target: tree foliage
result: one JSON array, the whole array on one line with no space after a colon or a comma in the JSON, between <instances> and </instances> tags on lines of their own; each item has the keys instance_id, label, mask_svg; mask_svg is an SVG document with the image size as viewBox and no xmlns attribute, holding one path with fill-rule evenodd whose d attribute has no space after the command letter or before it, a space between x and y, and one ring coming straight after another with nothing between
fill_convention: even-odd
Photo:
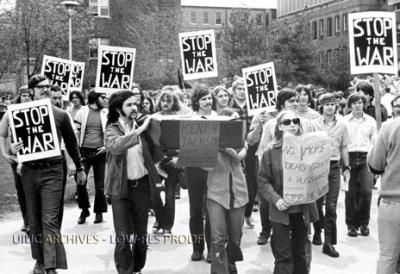
<instances>
[{"instance_id":1,"label":"tree foliage","mask_svg":"<svg viewBox=\"0 0 400 274\"><path fill-rule=\"evenodd\" d=\"M311 40L309 33L307 30L307 23L306 18L299 17L294 25L284 24L282 25L287 26L279 30L278 37L272 41L271 50L269 53L270 60L274 62L276 73L278 83L283 86L289 83L314 83L318 74L318 65L317 61L318 56L317 51Z\"/></svg>"}]
</instances>

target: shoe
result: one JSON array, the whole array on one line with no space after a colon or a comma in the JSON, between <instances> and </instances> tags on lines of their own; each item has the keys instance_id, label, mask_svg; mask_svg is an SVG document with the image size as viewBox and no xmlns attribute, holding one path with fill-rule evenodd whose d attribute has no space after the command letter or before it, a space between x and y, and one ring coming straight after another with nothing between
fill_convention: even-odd
<instances>
[{"instance_id":1,"label":"shoe","mask_svg":"<svg viewBox=\"0 0 400 274\"><path fill-rule=\"evenodd\" d=\"M95 214L95 218L94 222L95 224L100 223L104 222L103 221L103 217L102 213L97 213Z\"/></svg>"},{"instance_id":2,"label":"shoe","mask_svg":"<svg viewBox=\"0 0 400 274\"><path fill-rule=\"evenodd\" d=\"M238 273L235 263L228 263L228 273L231 274L236 274Z\"/></svg>"},{"instance_id":3,"label":"shoe","mask_svg":"<svg viewBox=\"0 0 400 274\"><path fill-rule=\"evenodd\" d=\"M349 228L348 231L348 236L353 237L357 237L358 235L357 230L354 228Z\"/></svg>"},{"instance_id":4,"label":"shoe","mask_svg":"<svg viewBox=\"0 0 400 274\"><path fill-rule=\"evenodd\" d=\"M158 222L156 221L155 221L152 228L152 232L155 233L160 233L161 229L161 228Z\"/></svg>"},{"instance_id":5,"label":"shoe","mask_svg":"<svg viewBox=\"0 0 400 274\"><path fill-rule=\"evenodd\" d=\"M193 251L193 252L191 256L191 260L194 261L199 261L203 259L203 251L200 251L197 250Z\"/></svg>"},{"instance_id":6,"label":"shoe","mask_svg":"<svg viewBox=\"0 0 400 274\"><path fill-rule=\"evenodd\" d=\"M369 236L370 232L369 228L367 228L369 227L365 225L361 225L360 230L362 236Z\"/></svg>"},{"instance_id":7,"label":"shoe","mask_svg":"<svg viewBox=\"0 0 400 274\"><path fill-rule=\"evenodd\" d=\"M149 209L148 214L150 216L155 216L155 213L153 209Z\"/></svg>"},{"instance_id":8,"label":"shoe","mask_svg":"<svg viewBox=\"0 0 400 274\"><path fill-rule=\"evenodd\" d=\"M211 258L211 254L209 253L207 253L206 260L207 263L211 264L212 260Z\"/></svg>"},{"instance_id":9,"label":"shoe","mask_svg":"<svg viewBox=\"0 0 400 274\"><path fill-rule=\"evenodd\" d=\"M267 243L269 239L269 235L265 232L261 232L259 235L257 242L258 245L263 245L267 244Z\"/></svg>"},{"instance_id":10,"label":"shoe","mask_svg":"<svg viewBox=\"0 0 400 274\"><path fill-rule=\"evenodd\" d=\"M171 236L172 234L171 230L169 229L163 229L163 236Z\"/></svg>"},{"instance_id":11,"label":"shoe","mask_svg":"<svg viewBox=\"0 0 400 274\"><path fill-rule=\"evenodd\" d=\"M80 224L84 224L86 220L86 219L90 214L91 213L87 210L82 210L82 211L79 218L78 217L78 222L76 223Z\"/></svg>"},{"instance_id":12,"label":"shoe","mask_svg":"<svg viewBox=\"0 0 400 274\"><path fill-rule=\"evenodd\" d=\"M27 224L23 224L21 228L21 231L24 232L28 232L29 230L29 225Z\"/></svg>"},{"instance_id":13,"label":"shoe","mask_svg":"<svg viewBox=\"0 0 400 274\"><path fill-rule=\"evenodd\" d=\"M320 233L314 233L312 243L315 245L322 245L322 242Z\"/></svg>"},{"instance_id":14,"label":"shoe","mask_svg":"<svg viewBox=\"0 0 400 274\"><path fill-rule=\"evenodd\" d=\"M322 251L323 253L328 255L328 256L336 258L339 257L339 253L335 250L334 246L330 244L324 244L323 247Z\"/></svg>"},{"instance_id":15,"label":"shoe","mask_svg":"<svg viewBox=\"0 0 400 274\"><path fill-rule=\"evenodd\" d=\"M181 196L180 192L176 192L175 195L175 199L180 199L181 197Z\"/></svg>"},{"instance_id":16,"label":"shoe","mask_svg":"<svg viewBox=\"0 0 400 274\"><path fill-rule=\"evenodd\" d=\"M251 217L245 217L245 221L246 225L250 228L254 228L254 223Z\"/></svg>"},{"instance_id":17,"label":"shoe","mask_svg":"<svg viewBox=\"0 0 400 274\"><path fill-rule=\"evenodd\" d=\"M58 272L54 269L46 269L46 274L57 274Z\"/></svg>"},{"instance_id":18,"label":"shoe","mask_svg":"<svg viewBox=\"0 0 400 274\"><path fill-rule=\"evenodd\" d=\"M254 212L258 212L259 211L259 207L258 204L254 204L252 211Z\"/></svg>"},{"instance_id":19,"label":"shoe","mask_svg":"<svg viewBox=\"0 0 400 274\"><path fill-rule=\"evenodd\" d=\"M33 274L42 274L46 273L44 271L44 267L43 263L42 263L38 261L36 261L33 271Z\"/></svg>"}]
</instances>

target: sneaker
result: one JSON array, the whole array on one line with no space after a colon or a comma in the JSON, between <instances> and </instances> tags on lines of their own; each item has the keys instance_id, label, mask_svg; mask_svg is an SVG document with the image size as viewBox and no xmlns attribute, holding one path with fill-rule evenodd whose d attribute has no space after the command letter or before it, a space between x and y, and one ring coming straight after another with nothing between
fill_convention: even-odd
<instances>
[{"instance_id":1,"label":"sneaker","mask_svg":"<svg viewBox=\"0 0 400 274\"><path fill-rule=\"evenodd\" d=\"M27 224L23 224L21 228L21 231L24 232L28 232L29 230L29 225Z\"/></svg>"},{"instance_id":2,"label":"sneaker","mask_svg":"<svg viewBox=\"0 0 400 274\"><path fill-rule=\"evenodd\" d=\"M259 210L259 205L258 204L254 204L253 207L252 211L254 212L258 212Z\"/></svg>"},{"instance_id":3,"label":"sneaker","mask_svg":"<svg viewBox=\"0 0 400 274\"><path fill-rule=\"evenodd\" d=\"M58 272L54 269L46 269L46 274L57 274Z\"/></svg>"},{"instance_id":4,"label":"sneaker","mask_svg":"<svg viewBox=\"0 0 400 274\"><path fill-rule=\"evenodd\" d=\"M330 244L324 244L323 247L322 252L327 255L331 257L337 258L338 256L339 258L339 253L335 250L334 246Z\"/></svg>"},{"instance_id":5,"label":"sneaker","mask_svg":"<svg viewBox=\"0 0 400 274\"><path fill-rule=\"evenodd\" d=\"M254 222L252 218L250 217L245 217L245 221L246 225L250 228L254 228L255 224L254 226Z\"/></svg>"},{"instance_id":6,"label":"sneaker","mask_svg":"<svg viewBox=\"0 0 400 274\"><path fill-rule=\"evenodd\" d=\"M33 274L44 274L45 272L43 263L42 263L38 261L36 261L33 271Z\"/></svg>"},{"instance_id":7,"label":"sneaker","mask_svg":"<svg viewBox=\"0 0 400 274\"><path fill-rule=\"evenodd\" d=\"M161 228L158 222L156 221L155 221L152 228L152 232L155 233L159 233L161 232Z\"/></svg>"},{"instance_id":8,"label":"sneaker","mask_svg":"<svg viewBox=\"0 0 400 274\"><path fill-rule=\"evenodd\" d=\"M370 232L370 231L367 225L361 225L360 230L362 236L369 236Z\"/></svg>"},{"instance_id":9,"label":"sneaker","mask_svg":"<svg viewBox=\"0 0 400 274\"><path fill-rule=\"evenodd\" d=\"M269 235L265 232L261 232L259 235L257 242L258 245L266 245L269 239Z\"/></svg>"},{"instance_id":10,"label":"sneaker","mask_svg":"<svg viewBox=\"0 0 400 274\"><path fill-rule=\"evenodd\" d=\"M172 234L171 230L169 229L163 229L163 233L162 231L163 235L164 236L171 236Z\"/></svg>"},{"instance_id":11,"label":"sneaker","mask_svg":"<svg viewBox=\"0 0 400 274\"><path fill-rule=\"evenodd\" d=\"M319 233L314 233L312 243L315 245L322 245L321 234Z\"/></svg>"},{"instance_id":12,"label":"sneaker","mask_svg":"<svg viewBox=\"0 0 400 274\"><path fill-rule=\"evenodd\" d=\"M203 251L195 250L194 250L191 256L191 260L194 261L199 261L203 259Z\"/></svg>"},{"instance_id":13,"label":"sneaker","mask_svg":"<svg viewBox=\"0 0 400 274\"><path fill-rule=\"evenodd\" d=\"M357 230L354 228L349 228L348 231L348 236L353 237L357 237L358 235Z\"/></svg>"}]
</instances>

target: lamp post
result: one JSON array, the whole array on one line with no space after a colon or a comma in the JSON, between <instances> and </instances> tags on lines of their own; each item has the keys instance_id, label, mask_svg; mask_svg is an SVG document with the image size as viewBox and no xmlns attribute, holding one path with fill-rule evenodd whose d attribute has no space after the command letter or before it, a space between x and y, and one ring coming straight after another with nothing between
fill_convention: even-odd
<instances>
[{"instance_id":1,"label":"lamp post","mask_svg":"<svg viewBox=\"0 0 400 274\"><path fill-rule=\"evenodd\" d=\"M60 4L63 5L67 8L68 13L69 27L69 60L72 60L72 9L76 7L81 5L76 1L64 1Z\"/></svg>"}]
</instances>

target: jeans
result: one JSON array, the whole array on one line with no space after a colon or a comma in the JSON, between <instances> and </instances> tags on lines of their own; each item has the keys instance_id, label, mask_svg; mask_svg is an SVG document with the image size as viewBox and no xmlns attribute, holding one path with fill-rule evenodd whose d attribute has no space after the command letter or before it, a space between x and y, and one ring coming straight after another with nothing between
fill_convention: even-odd
<instances>
[{"instance_id":1,"label":"jeans","mask_svg":"<svg viewBox=\"0 0 400 274\"><path fill-rule=\"evenodd\" d=\"M172 168L168 173L168 177L165 181L165 203L163 206L159 191L156 192L152 200L156 216L156 219L159 224L160 228L171 230L174 224L175 214L175 199L176 187L178 180L178 169Z\"/></svg>"},{"instance_id":2,"label":"jeans","mask_svg":"<svg viewBox=\"0 0 400 274\"><path fill-rule=\"evenodd\" d=\"M335 245L337 244L337 224L336 226L337 215L336 211L338 198L340 190L340 162L330 162L330 171L328 177L329 189L325 197L325 210L324 225L325 243Z\"/></svg>"},{"instance_id":3,"label":"jeans","mask_svg":"<svg viewBox=\"0 0 400 274\"><path fill-rule=\"evenodd\" d=\"M261 224L262 225L262 229L261 233L263 233L268 237L270 237L271 233L271 229L272 229L270 220L269 219L269 202L267 201L260 195L260 208L259 208Z\"/></svg>"},{"instance_id":4,"label":"jeans","mask_svg":"<svg viewBox=\"0 0 400 274\"><path fill-rule=\"evenodd\" d=\"M377 265L377 274L392 274L396 273L396 268L400 252L400 201L390 201L382 198L379 205L378 210L378 230L379 252L379 257Z\"/></svg>"},{"instance_id":5,"label":"jeans","mask_svg":"<svg viewBox=\"0 0 400 274\"><path fill-rule=\"evenodd\" d=\"M189 167L185 169L185 174L187 177L187 183L189 200L190 216L189 224L191 236L192 237L193 249L195 251L203 252L205 243L209 246L209 239L210 231L208 219L206 211L207 211L205 203L205 197L207 193L207 180L208 172L200 168ZM205 227L204 226L204 216L206 216Z\"/></svg>"},{"instance_id":6,"label":"jeans","mask_svg":"<svg viewBox=\"0 0 400 274\"><path fill-rule=\"evenodd\" d=\"M256 167L258 166L257 159L255 153L257 149L257 146L249 146L245 160L245 169L246 181L248 190L248 194L249 200L246 206L245 215L245 217L249 217L251 216L257 192L257 174Z\"/></svg>"},{"instance_id":7,"label":"jeans","mask_svg":"<svg viewBox=\"0 0 400 274\"><path fill-rule=\"evenodd\" d=\"M373 177L368 168L366 161L367 153L359 152L349 152L350 160L350 166L351 168L349 184L349 188L345 196L346 223L349 229L357 229L362 225L368 226L370 217L370 212L372 195Z\"/></svg>"},{"instance_id":8,"label":"jeans","mask_svg":"<svg viewBox=\"0 0 400 274\"><path fill-rule=\"evenodd\" d=\"M11 166L14 178L15 187L17 192L17 196L21 212L23 219L24 224L27 225L28 225L29 220L27 215L26 202L25 193L23 187L21 175L20 176L17 172L17 165L19 164L13 163L15 164L11 164Z\"/></svg>"},{"instance_id":9,"label":"jeans","mask_svg":"<svg viewBox=\"0 0 400 274\"><path fill-rule=\"evenodd\" d=\"M94 212L97 213L107 212L107 205L104 193L104 180L105 176L106 154L104 153L96 155L98 149L81 148L81 152L83 163L85 173L88 175L91 168L93 166L94 183L95 187L95 191ZM78 205L80 209L87 210L90 206L89 197L87 189L87 182L83 185L77 185L77 193L78 197L77 199Z\"/></svg>"},{"instance_id":10,"label":"jeans","mask_svg":"<svg viewBox=\"0 0 400 274\"><path fill-rule=\"evenodd\" d=\"M314 232L314 233L319 234L321 233L324 226L324 218L323 205L325 197L323 196L316 200L316 205L318 212L319 218L317 221L313 222Z\"/></svg>"},{"instance_id":11,"label":"jeans","mask_svg":"<svg viewBox=\"0 0 400 274\"><path fill-rule=\"evenodd\" d=\"M289 225L279 223L271 222L273 231L271 241L271 246L273 254L275 258L275 265L273 273L276 274L308 274L306 258L306 244L308 229L303 219L302 213L295 213L293 214L289 214Z\"/></svg>"},{"instance_id":12,"label":"jeans","mask_svg":"<svg viewBox=\"0 0 400 274\"><path fill-rule=\"evenodd\" d=\"M32 256L36 261L43 262L45 269L52 268L67 269L66 253L63 244L61 240L59 216L63 192L63 164L61 158L58 162L53 161L44 168L39 168L24 164L22 168L22 180L26 197L30 228L31 248Z\"/></svg>"},{"instance_id":13,"label":"jeans","mask_svg":"<svg viewBox=\"0 0 400 274\"><path fill-rule=\"evenodd\" d=\"M140 181L135 188L133 184L128 184L128 198L123 199L119 199L111 197L114 227L116 236L114 255L114 259L117 271L121 274L130 274L133 272L139 272L145 266L147 250L147 235L148 213L150 205L150 188L148 180L148 176L144 176Z\"/></svg>"},{"instance_id":14,"label":"jeans","mask_svg":"<svg viewBox=\"0 0 400 274\"><path fill-rule=\"evenodd\" d=\"M238 208L226 209L220 204L207 198L207 207L210 224L211 244L211 274L228 274L228 263L233 264L237 261L243 260L243 256L240 247L240 243L242 235L242 230L244 219L245 206Z\"/></svg>"}]
</instances>

